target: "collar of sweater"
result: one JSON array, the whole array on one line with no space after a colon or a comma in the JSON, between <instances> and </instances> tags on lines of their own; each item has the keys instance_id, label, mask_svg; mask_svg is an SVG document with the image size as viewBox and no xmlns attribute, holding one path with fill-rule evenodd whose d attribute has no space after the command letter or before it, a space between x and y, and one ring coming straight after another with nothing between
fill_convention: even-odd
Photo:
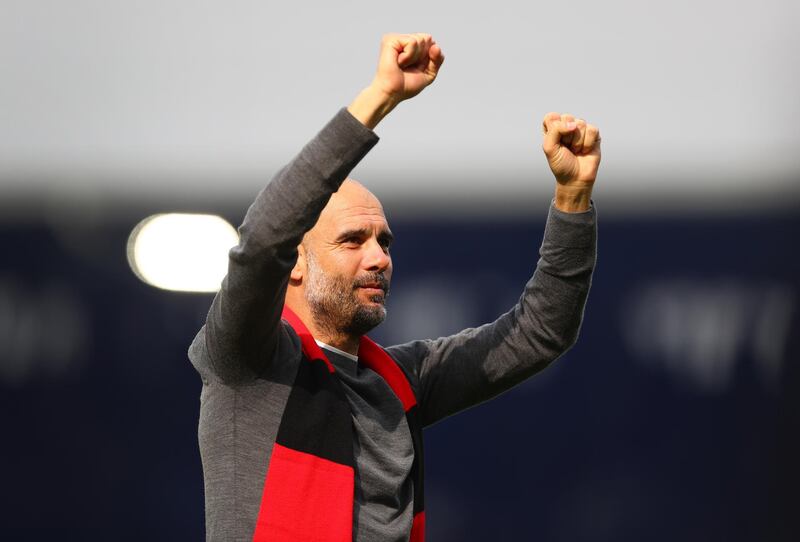
<instances>
[{"instance_id":1,"label":"collar of sweater","mask_svg":"<svg viewBox=\"0 0 800 542\"><path fill-rule=\"evenodd\" d=\"M352 360L352 361L357 362L358 360L358 356L349 353L329 345L321 341L315 339L316 344L322 348L326 349Z\"/></svg>"}]
</instances>

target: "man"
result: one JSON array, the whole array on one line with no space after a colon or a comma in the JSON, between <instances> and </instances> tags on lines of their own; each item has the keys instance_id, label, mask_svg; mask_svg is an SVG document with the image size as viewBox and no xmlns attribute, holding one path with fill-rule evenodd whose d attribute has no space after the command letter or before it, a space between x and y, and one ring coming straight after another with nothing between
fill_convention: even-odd
<instances>
[{"instance_id":1,"label":"man","mask_svg":"<svg viewBox=\"0 0 800 542\"><path fill-rule=\"evenodd\" d=\"M438 340L422 340L383 349L364 336L383 320L392 271L390 251L392 235L379 202L365 187L345 177L378 140L372 129L400 102L414 96L435 80L445 56L429 34L385 35L374 81L328 123L255 199L240 228L240 243L230 251L229 271L188 354L203 380L199 434L205 481L208 540L333 541L423 541L424 535L422 428L454 413L491 398L544 368L575 343L595 262L595 215L590 198L600 159L598 129L568 115L550 114L544 118L544 149L557 182L537 269L516 306L493 323Z\"/></svg>"}]
</instances>

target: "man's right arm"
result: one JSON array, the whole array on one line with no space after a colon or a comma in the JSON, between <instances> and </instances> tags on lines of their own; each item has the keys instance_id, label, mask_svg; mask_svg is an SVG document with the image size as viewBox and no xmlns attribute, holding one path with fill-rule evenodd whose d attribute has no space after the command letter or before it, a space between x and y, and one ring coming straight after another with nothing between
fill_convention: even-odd
<instances>
[{"instance_id":1,"label":"man's right arm","mask_svg":"<svg viewBox=\"0 0 800 542\"><path fill-rule=\"evenodd\" d=\"M290 274L297 260L297 248L306 232L315 224L322 210L350 172L379 139L372 130L399 102L416 95L435 79L444 57L432 38L425 34L391 34L383 37L378 69L372 83L357 96L346 110L342 109L260 193L248 210L239 230L240 242L230 251L228 272L212 304L206 322L190 349L190 356L196 364L206 366L222 380L230 382L245 381L262 374L281 337L280 321Z\"/></svg>"},{"instance_id":2,"label":"man's right arm","mask_svg":"<svg viewBox=\"0 0 800 542\"><path fill-rule=\"evenodd\" d=\"M233 381L247 380L261 374L280 337L280 320L290 273L297 259L297 248L306 232L313 226L331 196L355 166L378 141L378 137L343 108L301 151L293 160L278 172L272 180L259 194L248 210L239 230L240 242L229 251L228 271L208 313L204 333L204 344L208 364L213 372L224 380Z\"/></svg>"}]
</instances>

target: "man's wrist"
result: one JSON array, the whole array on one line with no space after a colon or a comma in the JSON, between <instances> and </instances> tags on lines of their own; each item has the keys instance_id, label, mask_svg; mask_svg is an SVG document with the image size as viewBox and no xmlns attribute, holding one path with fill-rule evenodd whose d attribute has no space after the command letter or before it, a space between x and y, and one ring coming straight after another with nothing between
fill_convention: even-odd
<instances>
[{"instance_id":1,"label":"man's wrist","mask_svg":"<svg viewBox=\"0 0 800 542\"><path fill-rule=\"evenodd\" d=\"M591 207L591 203L592 187L567 187L560 184L556 186L554 202L555 207L561 211L573 213L588 211Z\"/></svg>"},{"instance_id":2,"label":"man's wrist","mask_svg":"<svg viewBox=\"0 0 800 542\"><path fill-rule=\"evenodd\" d=\"M360 92L347 109L352 115L369 129L374 129L377 125L388 113L392 111L401 100L395 98L387 94L374 86L370 85Z\"/></svg>"}]
</instances>

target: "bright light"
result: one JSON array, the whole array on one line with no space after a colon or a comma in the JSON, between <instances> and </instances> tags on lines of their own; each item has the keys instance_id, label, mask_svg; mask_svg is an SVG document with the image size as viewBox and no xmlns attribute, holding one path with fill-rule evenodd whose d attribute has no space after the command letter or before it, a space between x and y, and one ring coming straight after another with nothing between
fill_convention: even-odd
<instances>
[{"instance_id":1,"label":"bright light","mask_svg":"<svg viewBox=\"0 0 800 542\"><path fill-rule=\"evenodd\" d=\"M191 292L216 292L227 271L227 253L238 241L237 231L220 216L192 214L161 214L146 218L136 226L129 237L127 252L129 264L136 275L146 283L161 289Z\"/></svg>"}]
</instances>

